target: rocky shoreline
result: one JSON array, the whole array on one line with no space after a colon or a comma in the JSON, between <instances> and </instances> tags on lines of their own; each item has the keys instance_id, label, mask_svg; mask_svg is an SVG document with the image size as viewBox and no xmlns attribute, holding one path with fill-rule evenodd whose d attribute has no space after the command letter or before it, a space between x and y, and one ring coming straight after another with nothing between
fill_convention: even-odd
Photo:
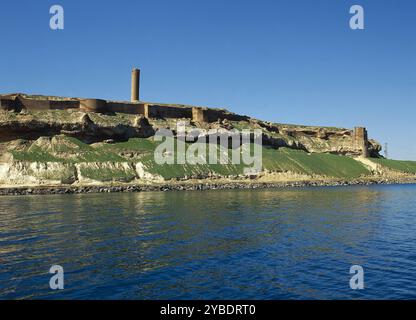
<instances>
[{"instance_id":1,"label":"rocky shoreline","mask_svg":"<svg viewBox=\"0 0 416 320\"><path fill-rule=\"evenodd\" d=\"M306 187L337 186L364 185L389 184L416 184L416 177L408 178L393 179L389 178L345 180L314 180L300 181L278 182L255 182L249 181L211 182L196 182L152 184L120 185L103 185L69 186L52 186L18 187L0 187L0 196L4 196L11 195L15 196L20 195L38 195L61 194L101 193L125 192L168 191L192 191L215 190L248 189L292 188Z\"/></svg>"}]
</instances>

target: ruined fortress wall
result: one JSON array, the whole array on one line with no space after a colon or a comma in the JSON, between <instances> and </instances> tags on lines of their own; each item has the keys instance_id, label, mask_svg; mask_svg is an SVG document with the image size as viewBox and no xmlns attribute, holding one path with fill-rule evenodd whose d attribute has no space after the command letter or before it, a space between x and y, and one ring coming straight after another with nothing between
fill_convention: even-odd
<instances>
[{"instance_id":1,"label":"ruined fortress wall","mask_svg":"<svg viewBox=\"0 0 416 320\"><path fill-rule=\"evenodd\" d=\"M200 123L205 122L215 122L219 120L240 121L247 120L245 121L249 120L249 117L230 113L224 110L217 110L204 108L194 107L192 109L192 120Z\"/></svg>"},{"instance_id":2,"label":"ruined fortress wall","mask_svg":"<svg viewBox=\"0 0 416 320\"><path fill-rule=\"evenodd\" d=\"M192 118L192 107L185 107L163 106L154 104L136 103L122 102L108 101L100 99L78 99L56 100L45 98L37 98L35 99L27 98L17 95L19 96L4 96L0 97L0 108L3 110L9 110L20 111L21 109L34 110L45 110L58 109L62 110L69 109L74 109L78 108L83 111L88 112L112 112L132 114L141 114L147 117L158 118Z\"/></svg>"},{"instance_id":3,"label":"ruined fortress wall","mask_svg":"<svg viewBox=\"0 0 416 320\"><path fill-rule=\"evenodd\" d=\"M145 104L141 103L132 103L116 102L108 101L107 104L106 108L107 112L123 113L132 114L140 114L144 115L145 114L144 110Z\"/></svg>"},{"instance_id":4,"label":"ruined fortress wall","mask_svg":"<svg viewBox=\"0 0 416 320\"><path fill-rule=\"evenodd\" d=\"M20 111L21 109L34 110L60 110L77 108L81 107L79 101L75 100L60 100L38 99L29 99L22 97L14 97L6 98L2 97L0 100L1 110L11 110Z\"/></svg>"},{"instance_id":5,"label":"ruined fortress wall","mask_svg":"<svg viewBox=\"0 0 416 320\"><path fill-rule=\"evenodd\" d=\"M138 114L145 115L145 106L147 105L143 104L138 104L137 107Z\"/></svg>"},{"instance_id":6,"label":"ruined fortress wall","mask_svg":"<svg viewBox=\"0 0 416 320\"><path fill-rule=\"evenodd\" d=\"M145 111L144 113L146 117L155 118L192 118L192 108L190 107L180 107L166 106L154 105L146 104L145 107Z\"/></svg>"},{"instance_id":7,"label":"ruined fortress wall","mask_svg":"<svg viewBox=\"0 0 416 320\"><path fill-rule=\"evenodd\" d=\"M200 107L161 105L155 104L132 102L124 102L108 101L100 99L79 99L75 98L57 99L53 99L46 97L29 98L20 95L0 96L0 108L3 110L11 110L20 111L21 109L34 110L54 110L77 109L87 112L99 112L103 113L108 112L132 114L140 114L150 118L178 118L192 119L197 122L204 123L211 123L219 120L242 121L248 121L250 117L234 114L222 109L211 109Z\"/></svg>"},{"instance_id":8,"label":"ruined fortress wall","mask_svg":"<svg viewBox=\"0 0 416 320\"><path fill-rule=\"evenodd\" d=\"M368 157L369 156L368 145L368 136L366 128L362 127L355 127L354 130L353 137L354 145L357 151L360 151L362 156L364 157Z\"/></svg>"},{"instance_id":9,"label":"ruined fortress wall","mask_svg":"<svg viewBox=\"0 0 416 320\"><path fill-rule=\"evenodd\" d=\"M49 100L50 108L51 109L56 110L75 109L79 108L80 106L80 101L74 100L59 101L51 100L50 102Z\"/></svg>"},{"instance_id":10,"label":"ruined fortress wall","mask_svg":"<svg viewBox=\"0 0 416 320\"><path fill-rule=\"evenodd\" d=\"M231 113L225 110L208 110L208 118L209 120L217 118L216 119L216 120L221 119L221 120L238 121L248 121L250 118L247 116Z\"/></svg>"},{"instance_id":11,"label":"ruined fortress wall","mask_svg":"<svg viewBox=\"0 0 416 320\"><path fill-rule=\"evenodd\" d=\"M17 100L23 108L30 110L52 110L50 109L57 110L61 110L68 109L79 108L80 104L79 101L73 100L59 100L37 99L30 99L19 97L15 100Z\"/></svg>"},{"instance_id":12,"label":"ruined fortress wall","mask_svg":"<svg viewBox=\"0 0 416 320\"><path fill-rule=\"evenodd\" d=\"M0 101L0 110L10 111L13 110L18 110L18 102L17 104L16 100L7 98L1 98Z\"/></svg>"},{"instance_id":13,"label":"ruined fortress wall","mask_svg":"<svg viewBox=\"0 0 416 320\"><path fill-rule=\"evenodd\" d=\"M22 97L18 97L17 99L24 108L30 110L47 110L51 109L50 101L48 100L43 100L27 99Z\"/></svg>"},{"instance_id":14,"label":"ruined fortress wall","mask_svg":"<svg viewBox=\"0 0 416 320\"><path fill-rule=\"evenodd\" d=\"M81 99L80 102L80 108L82 111L89 112L96 112L98 113L107 112L107 103L105 100L97 99Z\"/></svg>"},{"instance_id":15,"label":"ruined fortress wall","mask_svg":"<svg viewBox=\"0 0 416 320\"><path fill-rule=\"evenodd\" d=\"M192 110L192 120L199 123L203 123L208 122L208 119L206 115L207 113L201 108L193 107Z\"/></svg>"}]
</instances>

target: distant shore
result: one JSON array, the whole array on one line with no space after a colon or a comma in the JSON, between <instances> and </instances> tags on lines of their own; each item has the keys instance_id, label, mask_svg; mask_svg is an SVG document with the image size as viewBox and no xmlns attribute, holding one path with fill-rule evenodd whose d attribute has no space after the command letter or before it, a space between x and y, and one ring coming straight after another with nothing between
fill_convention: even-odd
<instances>
[{"instance_id":1,"label":"distant shore","mask_svg":"<svg viewBox=\"0 0 416 320\"><path fill-rule=\"evenodd\" d=\"M271 182L241 181L216 182L214 181L181 181L147 184L115 184L67 186L60 185L58 186L30 186L0 187L0 196L15 195L37 195L60 194L102 193L124 192L171 191L192 191L215 190L248 189L294 188L305 187L336 186L368 185L387 184L416 184L416 176L409 178L373 178L349 180L314 180Z\"/></svg>"}]
</instances>

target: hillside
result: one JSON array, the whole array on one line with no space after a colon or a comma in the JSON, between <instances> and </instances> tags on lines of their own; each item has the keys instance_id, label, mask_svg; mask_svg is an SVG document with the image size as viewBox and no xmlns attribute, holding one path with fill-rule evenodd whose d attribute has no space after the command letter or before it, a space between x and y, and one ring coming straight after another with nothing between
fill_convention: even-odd
<instances>
[{"instance_id":1,"label":"hillside","mask_svg":"<svg viewBox=\"0 0 416 320\"><path fill-rule=\"evenodd\" d=\"M136 114L83 112L79 110L22 110L18 112L11 110L2 110L0 114L0 187L40 186L127 185L187 182L191 181L252 183L254 182L327 181L347 181L411 179L416 178L416 162L387 160L379 156L380 144L373 140L368 140L369 159L360 157L361 151L355 142L353 130L342 128L308 126L271 123L243 116L236 120L220 119L210 122L202 122L184 118L145 117ZM154 152L160 143L153 138L158 129L165 128L175 130L179 120L189 128L209 130L213 129L226 130L260 129L262 133L262 166L260 172L248 174L244 170L247 166L240 164L168 164L160 165L155 162ZM221 151L230 154L234 151L230 148ZM186 144L186 149L196 143L191 141Z\"/></svg>"}]
</instances>

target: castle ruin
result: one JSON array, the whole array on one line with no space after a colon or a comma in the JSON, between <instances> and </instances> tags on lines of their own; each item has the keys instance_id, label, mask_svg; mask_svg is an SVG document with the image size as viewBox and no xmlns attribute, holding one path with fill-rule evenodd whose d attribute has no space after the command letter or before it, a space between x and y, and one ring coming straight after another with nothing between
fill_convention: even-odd
<instances>
[{"instance_id":1,"label":"castle ruin","mask_svg":"<svg viewBox=\"0 0 416 320\"><path fill-rule=\"evenodd\" d=\"M78 109L85 112L112 113L121 113L142 115L148 118L185 118L199 123L212 122L225 119L238 121L250 119L248 117L235 114L222 109L210 109L201 107L143 102L139 100L140 84L140 69L134 68L131 74L131 101L115 101L90 98L70 98L47 96L34 96L16 93L17 94L0 95L0 110L6 110L19 112L24 109L29 110L55 110Z\"/></svg>"},{"instance_id":2,"label":"castle ruin","mask_svg":"<svg viewBox=\"0 0 416 320\"><path fill-rule=\"evenodd\" d=\"M140 69L134 68L131 73L131 97L130 101L117 101L89 98L75 98L29 95L18 93L14 94L0 95L0 110L19 112L23 110L45 111L48 110L79 110L88 113L90 112L108 114L122 113L136 115L141 115L149 119L188 119L198 126L207 127L216 122L231 121L244 121L248 122L253 121L268 131L295 137L312 137L319 140L325 140L331 143L333 141L331 137L338 137L340 134L348 138L350 144L346 151L339 151L341 152L368 157L374 153L373 143L369 143L366 127L355 127L354 130L346 130L340 133L331 132L323 128L287 128L280 126L257 121L247 116L235 114L224 109L213 109L204 107L196 106L144 102L140 100ZM280 145L278 136L274 144Z\"/></svg>"}]
</instances>

